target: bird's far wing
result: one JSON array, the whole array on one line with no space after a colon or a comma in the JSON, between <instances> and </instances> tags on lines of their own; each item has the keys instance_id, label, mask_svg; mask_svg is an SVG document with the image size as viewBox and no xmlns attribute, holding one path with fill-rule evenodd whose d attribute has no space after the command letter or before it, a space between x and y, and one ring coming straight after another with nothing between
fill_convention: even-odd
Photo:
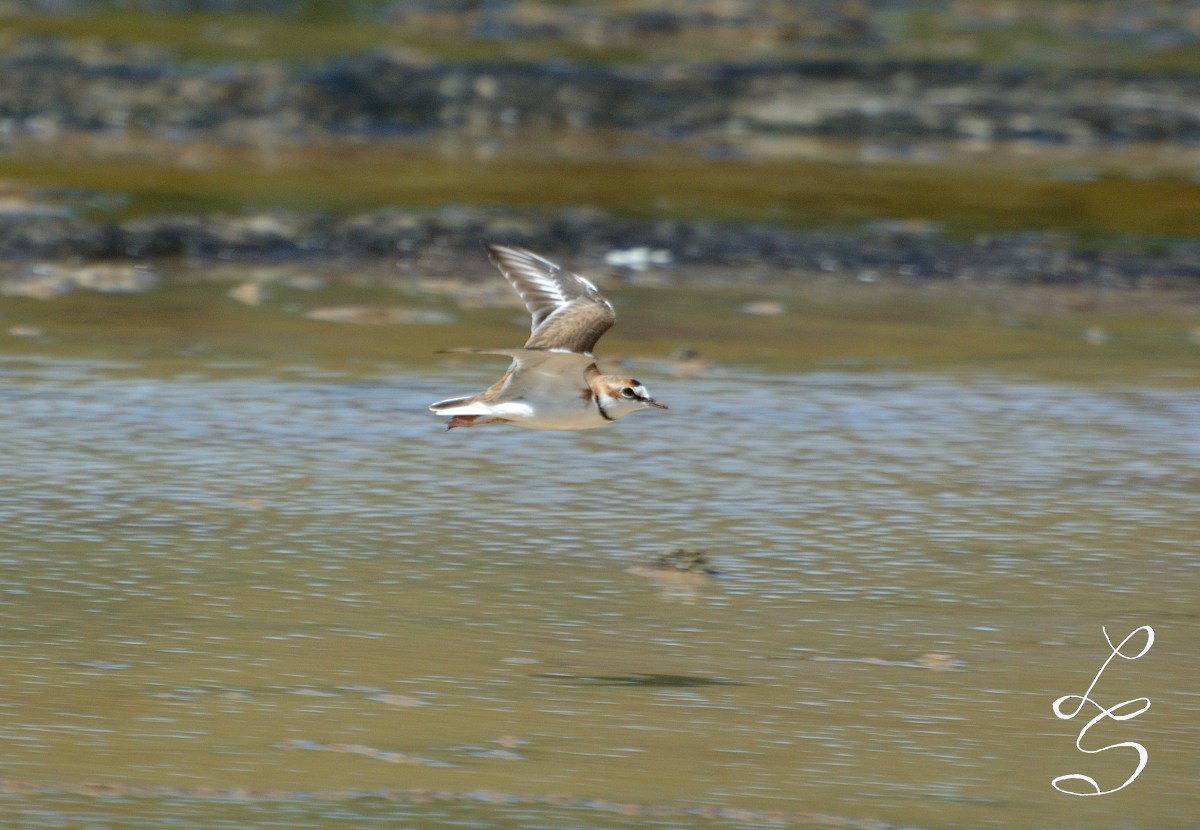
<instances>
[{"instance_id":1,"label":"bird's far wing","mask_svg":"<svg viewBox=\"0 0 1200 830\"><path fill-rule=\"evenodd\" d=\"M590 281L583 277L563 270L556 264L525 249L485 243L485 248L493 262L519 293L531 314L531 336L525 347L532 349L565 349L571 351L590 351L598 339L616 321L613 309Z\"/></svg>"},{"instance_id":2,"label":"bird's far wing","mask_svg":"<svg viewBox=\"0 0 1200 830\"><path fill-rule=\"evenodd\" d=\"M585 300L577 300L561 308L537 327L525 345L527 349L555 349L590 354L599 338L615 323L615 314L607 302L597 303Z\"/></svg>"}]
</instances>

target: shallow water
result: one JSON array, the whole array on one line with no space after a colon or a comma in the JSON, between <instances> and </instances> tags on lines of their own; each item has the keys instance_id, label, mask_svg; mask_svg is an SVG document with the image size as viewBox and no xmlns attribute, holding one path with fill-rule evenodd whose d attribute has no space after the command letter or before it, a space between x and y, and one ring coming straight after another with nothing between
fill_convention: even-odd
<instances>
[{"instance_id":1,"label":"shallow water","mask_svg":"<svg viewBox=\"0 0 1200 830\"><path fill-rule=\"evenodd\" d=\"M1196 764L1200 474L1200 398L1185 390L1077 387L1005 377L825 372L792 375L721 372L687 381L641 373L671 411L639 413L606 430L566 434L500 429L444 431L424 405L489 381L495 366L407 370L367 380L295 364L221 377L211 364L163 378L131 364L31 358L0 360L0 441L6 449L0 504L0 780L0 820L14 827L298 826L691 826L696 824L885 822L920 827L1168 827L1192 823L1200 805ZM1144 695L1154 704L1141 718L1096 726L1084 745L1139 741L1150 756L1144 773L1118 794L1076 799L1051 789L1052 777L1081 771L1114 789L1135 770L1136 752L1125 747L1087 756L1073 745L1090 713L1062 722L1050 710L1055 697L1083 693L1109 654L1101 626L1118 642L1140 625L1154 626L1156 645L1139 661L1114 660L1093 692L1106 706ZM676 547L703 547L723 574L709 585L663 585L628 570Z\"/></svg>"}]
</instances>

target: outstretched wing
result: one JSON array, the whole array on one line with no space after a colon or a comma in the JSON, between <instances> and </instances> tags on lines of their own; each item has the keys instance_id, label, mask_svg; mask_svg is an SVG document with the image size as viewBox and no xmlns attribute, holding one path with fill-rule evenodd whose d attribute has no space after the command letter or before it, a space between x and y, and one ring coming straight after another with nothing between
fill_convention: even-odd
<instances>
[{"instance_id":1,"label":"outstretched wing","mask_svg":"<svg viewBox=\"0 0 1200 830\"><path fill-rule=\"evenodd\" d=\"M583 277L564 270L554 263L523 248L483 243L491 260L519 293L531 314L531 336L525 345L525 349L548 349L590 353L599 339L615 323L615 311L591 282Z\"/></svg>"}]
</instances>

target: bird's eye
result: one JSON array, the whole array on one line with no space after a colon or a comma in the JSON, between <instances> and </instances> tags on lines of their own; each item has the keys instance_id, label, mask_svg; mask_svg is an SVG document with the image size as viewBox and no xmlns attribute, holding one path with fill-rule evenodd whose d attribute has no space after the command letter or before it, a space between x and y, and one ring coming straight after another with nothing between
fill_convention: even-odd
<instances>
[{"instance_id":1,"label":"bird's eye","mask_svg":"<svg viewBox=\"0 0 1200 830\"><path fill-rule=\"evenodd\" d=\"M631 387L625 387L620 390L620 396L627 399L631 399L636 397L636 391Z\"/></svg>"}]
</instances>

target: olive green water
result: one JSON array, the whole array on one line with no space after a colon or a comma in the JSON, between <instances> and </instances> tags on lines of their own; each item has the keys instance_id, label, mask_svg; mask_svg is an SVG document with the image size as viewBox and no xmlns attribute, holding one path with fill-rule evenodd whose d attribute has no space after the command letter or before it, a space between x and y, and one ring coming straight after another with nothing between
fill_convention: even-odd
<instances>
[{"instance_id":1,"label":"olive green water","mask_svg":"<svg viewBox=\"0 0 1200 830\"><path fill-rule=\"evenodd\" d=\"M803 336L687 379L650 360L636 372L670 411L639 413L606 430L566 434L497 429L442 431L427 402L483 387L501 367L422 358L430 348L520 332L501 318L408 331L343 327L232 305L221 291L190 289L143 313L151 298L5 300L5 327L33 319L45 332L3 341L0 395L0 827L643 827L884 824L920 827L1182 827L1197 816L1200 474L1200 396L1176 320L1163 377L1142 372L1153 325L1116 322L1111 365L1072 341L1024 357L1006 340L988 360L964 345L994 322L893 305L907 332L864 325L862 305L826 320L830 343L894 334L908 357L852 370L819 360ZM1083 693L1110 653L1101 626L1118 642L1140 625L1153 625L1157 642L1139 661L1113 660L1092 695L1106 706L1147 696L1153 707L1139 718L1095 726L1085 747L1135 740L1147 749L1148 767L1120 793L1079 799L1052 790L1052 778L1077 771L1115 789L1137 766L1131 748L1084 755L1073 742L1094 708L1068 723L1051 713L1056 697ZM631 306L614 347L665 353L672 335L714 354L739 326L750 342L792 318L724 317L724 329L684 324L713 310L680 288L658 306L672 308L672 331L648 334ZM679 546L705 548L724 575L707 585L665 587L628 569ZM380 342L405 342L392 361L370 349ZM1051 345L1056 335L1040 322L1024 336Z\"/></svg>"}]
</instances>

